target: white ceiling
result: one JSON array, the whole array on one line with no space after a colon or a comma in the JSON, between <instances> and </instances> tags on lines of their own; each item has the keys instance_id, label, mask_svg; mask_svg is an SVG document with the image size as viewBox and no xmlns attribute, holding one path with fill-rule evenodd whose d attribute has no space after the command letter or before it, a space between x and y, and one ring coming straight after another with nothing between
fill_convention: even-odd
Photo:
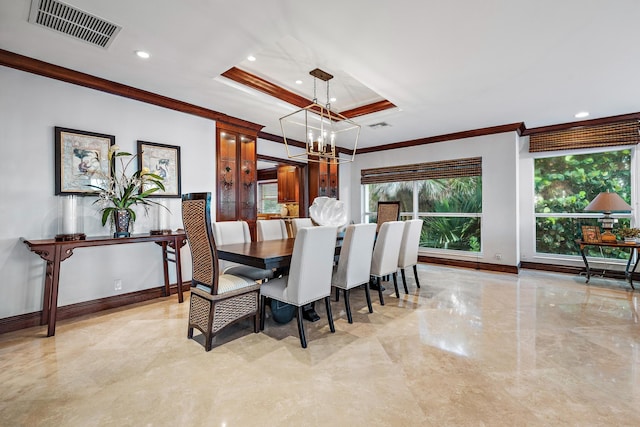
<instances>
[{"instance_id":1,"label":"white ceiling","mask_svg":"<svg viewBox=\"0 0 640 427\"><path fill-rule=\"evenodd\" d=\"M107 51L27 22L31 0L0 0L0 48L262 124L266 133L281 134L278 119L294 108L272 97L226 83L219 75L234 65L312 99L312 79L307 73L316 66L336 76L331 83L334 109L341 111L384 98L399 107L355 119L363 126L359 146L364 147L524 121L528 128L575 121L574 114L585 109L595 118L640 111L640 84L636 83L640 62L637 45L640 40L640 0L561 0L393 0L326 0L322 2L295 0L197 0L181 1L159 0L66 0L68 4L122 26L121 31ZM134 50L147 50L152 56L147 61L135 57ZM365 126L383 121L392 126L374 130ZM324 102L324 87L319 85L318 101ZM258 59L251 64L245 59L251 54Z\"/></svg>"}]
</instances>

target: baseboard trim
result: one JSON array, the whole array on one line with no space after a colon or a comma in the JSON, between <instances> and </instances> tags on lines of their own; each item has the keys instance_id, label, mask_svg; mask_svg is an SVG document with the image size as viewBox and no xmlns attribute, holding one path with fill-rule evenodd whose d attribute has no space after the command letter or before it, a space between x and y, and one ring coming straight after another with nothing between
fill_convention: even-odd
<instances>
[{"instance_id":1,"label":"baseboard trim","mask_svg":"<svg viewBox=\"0 0 640 427\"><path fill-rule=\"evenodd\" d=\"M514 266L494 264L471 261L457 260L426 256L419 256L418 258L419 262L466 268L499 272L515 274L519 274L519 266Z\"/></svg>"},{"instance_id":2,"label":"baseboard trim","mask_svg":"<svg viewBox=\"0 0 640 427\"><path fill-rule=\"evenodd\" d=\"M584 267L566 266L562 265L541 263L529 262L522 262L520 266L524 269L527 269L544 271L561 273L572 274L577 275L585 271Z\"/></svg>"},{"instance_id":3,"label":"baseboard trim","mask_svg":"<svg viewBox=\"0 0 640 427\"><path fill-rule=\"evenodd\" d=\"M58 306L57 316L57 320L67 319L80 316L150 300L163 297L164 286L103 298L59 307ZM40 325L42 311L35 312L18 315L0 319L0 334L36 326ZM190 280L183 283L183 292L187 291L190 287ZM177 285L172 285L169 290L172 295L177 293Z\"/></svg>"},{"instance_id":4,"label":"baseboard trim","mask_svg":"<svg viewBox=\"0 0 640 427\"><path fill-rule=\"evenodd\" d=\"M585 274L586 270L585 267L576 267L542 263L528 262L522 262L521 267L527 269L546 271L576 275ZM618 279L625 280L625 272L618 270L605 270L598 268L591 267L592 274L597 271L597 276L607 278ZM633 273L633 280L636 281L640 280L640 272Z\"/></svg>"}]
</instances>

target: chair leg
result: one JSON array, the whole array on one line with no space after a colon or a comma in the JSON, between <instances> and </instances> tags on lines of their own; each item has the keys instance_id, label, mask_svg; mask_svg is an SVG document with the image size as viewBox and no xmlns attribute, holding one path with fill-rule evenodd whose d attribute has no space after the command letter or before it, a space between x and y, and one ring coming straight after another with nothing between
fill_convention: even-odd
<instances>
[{"instance_id":1,"label":"chair leg","mask_svg":"<svg viewBox=\"0 0 640 427\"><path fill-rule=\"evenodd\" d=\"M364 286L367 303L369 313L373 313L373 311L370 293L369 286L369 285L367 282Z\"/></svg>"},{"instance_id":2,"label":"chair leg","mask_svg":"<svg viewBox=\"0 0 640 427\"><path fill-rule=\"evenodd\" d=\"M345 307L347 315L348 321L348 323L353 323L351 310L350 306L349 295L349 291L350 290L346 289L344 291Z\"/></svg>"},{"instance_id":3,"label":"chair leg","mask_svg":"<svg viewBox=\"0 0 640 427\"><path fill-rule=\"evenodd\" d=\"M333 319L330 302L330 297L328 296L326 297L325 298L325 302L328 319L331 332L335 334L335 329ZM346 296L345 299L347 299Z\"/></svg>"},{"instance_id":4,"label":"chair leg","mask_svg":"<svg viewBox=\"0 0 640 427\"><path fill-rule=\"evenodd\" d=\"M188 327L188 333L187 335L188 339L192 339L193 338L194 328L192 327ZM192 306L190 307L189 316L189 324L191 324L191 310ZM193 304L193 300L192 302L193 297L191 297L190 302L191 306Z\"/></svg>"},{"instance_id":5,"label":"chair leg","mask_svg":"<svg viewBox=\"0 0 640 427\"><path fill-rule=\"evenodd\" d=\"M383 297L380 277L376 277L375 279L378 287L378 291L380 303L382 305L384 305L384 299Z\"/></svg>"},{"instance_id":6,"label":"chair leg","mask_svg":"<svg viewBox=\"0 0 640 427\"><path fill-rule=\"evenodd\" d=\"M400 297L399 292L397 280L397 272L392 273L394 285L396 297L398 298Z\"/></svg>"},{"instance_id":7,"label":"chair leg","mask_svg":"<svg viewBox=\"0 0 640 427\"><path fill-rule=\"evenodd\" d=\"M261 315L260 316L261 310L260 302L258 305L258 308L256 312L253 317L254 323L254 333L258 333L260 331Z\"/></svg>"},{"instance_id":8,"label":"chair leg","mask_svg":"<svg viewBox=\"0 0 640 427\"><path fill-rule=\"evenodd\" d=\"M403 267L401 270L401 274L403 282L405 293L408 294L408 289L406 281L405 273L405 269Z\"/></svg>"},{"instance_id":9,"label":"chair leg","mask_svg":"<svg viewBox=\"0 0 640 427\"><path fill-rule=\"evenodd\" d=\"M307 346L303 323L303 310L302 306L298 306L300 307L297 307L297 321L300 340L302 348L306 348Z\"/></svg>"},{"instance_id":10,"label":"chair leg","mask_svg":"<svg viewBox=\"0 0 640 427\"><path fill-rule=\"evenodd\" d=\"M335 290L335 301L338 302L339 300L340 293L339 292L339 288L336 287Z\"/></svg>"},{"instance_id":11,"label":"chair leg","mask_svg":"<svg viewBox=\"0 0 640 427\"><path fill-rule=\"evenodd\" d=\"M212 340L213 336L212 336L211 332L207 332L209 333L204 334L205 344L205 351L209 352L212 348Z\"/></svg>"},{"instance_id":12,"label":"chair leg","mask_svg":"<svg viewBox=\"0 0 640 427\"><path fill-rule=\"evenodd\" d=\"M413 267L414 275L417 287L420 288L420 285L418 277L417 269L417 265L414 264Z\"/></svg>"},{"instance_id":13,"label":"chair leg","mask_svg":"<svg viewBox=\"0 0 640 427\"><path fill-rule=\"evenodd\" d=\"M264 330L265 316L265 306L266 298L263 294L260 297L260 322L259 327L261 331Z\"/></svg>"},{"instance_id":14,"label":"chair leg","mask_svg":"<svg viewBox=\"0 0 640 427\"><path fill-rule=\"evenodd\" d=\"M209 309L208 320L206 330L207 331L204 335L205 341L205 349L208 353L212 348L212 343L213 335L212 331L213 323L213 314L215 310L215 306L213 302L209 301Z\"/></svg>"}]
</instances>

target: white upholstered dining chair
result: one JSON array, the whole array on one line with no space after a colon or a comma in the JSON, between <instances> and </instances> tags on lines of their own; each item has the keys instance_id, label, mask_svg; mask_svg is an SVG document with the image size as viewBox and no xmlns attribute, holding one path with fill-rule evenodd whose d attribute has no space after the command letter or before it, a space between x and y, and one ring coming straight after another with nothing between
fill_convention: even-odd
<instances>
[{"instance_id":1,"label":"white upholstered dining chair","mask_svg":"<svg viewBox=\"0 0 640 427\"><path fill-rule=\"evenodd\" d=\"M417 287L420 288L420 285L417 272L418 252L420 238L423 222L421 219L415 219L413 220L405 221L398 262L398 268L400 269L405 292L408 294L408 290L405 273L405 268L413 266L414 276Z\"/></svg>"},{"instance_id":2,"label":"white upholstered dining chair","mask_svg":"<svg viewBox=\"0 0 640 427\"><path fill-rule=\"evenodd\" d=\"M396 295L399 299L399 293L397 281L397 268L400 249L403 234L404 224L402 221L389 221L381 224L374 248L371 266L370 275L376 282L379 296L380 304L384 306L384 300L382 292L381 278L388 275L392 275Z\"/></svg>"},{"instance_id":3,"label":"white upholstered dining chair","mask_svg":"<svg viewBox=\"0 0 640 427\"><path fill-rule=\"evenodd\" d=\"M303 323L303 306L321 299L325 300L326 311L331 332L335 332L330 304L331 282L334 255L336 243L337 231L335 227L324 226L300 229L295 240L290 265L289 274L269 281L261 286L260 306L262 310L260 320L260 329L264 330L266 298L297 306L297 323L301 346L306 349L307 343Z\"/></svg>"},{"instance_id":4,"label":"white upholstered dining chair","mask_svg":"<svg viewBox=\"0 0 640 427\"><path fill-rule=\"evenodd\" d=\"M212 225L216 243L217 246L229 244L243 243L247 243L251 242L251 237L248 225L246 221L223 221L219 222L214 222ZM273 277L273 271L240 264L229 261L220 260L220 267L223 274L229 274L238 275L250 278L254 280L265 280Z\"/></svg>"},{"instance_id":5,"label":"white upholstered dining chair","mask_svg":"<svg viewBox=\"0 0 640 427\"><path fill-rule=\"evenodd\" d=\"M309 218L293 218L292 220L291 218L292 228L292 237L295 238L299 229L307 227L312 227L314 226L313 221Z\"/></svg>"},{"instance_id":6,"label":"white upholstered dining chair","mask_svg":"<svg viewBox=\"0 0 640 427\"><path fill-rule=\"evenodd\" d=\"M275 219L271 220L257 220L257 241L288 239L288 234L285 222L280 219Z\"/></svg>"},{"instance_id":7,"label":"white upholstered dining chair","mask_svg":"<svg viewBox=\"0 0 640 427\"><path fill-rule=\"evenodd\" d=\"M332 286L343 290L347 317L349 323L353 323L352 314L350 306L349 295L351 289L359 286L364 285L365 292L369 313L373 312L368 283L369 285L371 263L377 225L372 223L370 224L354 224L347 226L345 233L338 264L333 273L332 280Z\"/></svg>"}]
</instances>

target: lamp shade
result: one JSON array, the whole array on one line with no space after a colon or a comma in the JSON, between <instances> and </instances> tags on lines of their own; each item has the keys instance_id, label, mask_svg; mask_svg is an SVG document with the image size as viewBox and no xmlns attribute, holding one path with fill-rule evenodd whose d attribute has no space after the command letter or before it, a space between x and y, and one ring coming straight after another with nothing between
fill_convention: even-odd
<instances>
[{"instance_id":1,"label":"lamp shade","mask_svg":"<svg viewBox=\"0 0 640 427\"><path fill-rule=\"evenodd\" d=\"M584 210L584 211L599 212L629 212L633 208L628 204L616 193L604 192L598 194Z\"/></svg>"}]
</instances>

